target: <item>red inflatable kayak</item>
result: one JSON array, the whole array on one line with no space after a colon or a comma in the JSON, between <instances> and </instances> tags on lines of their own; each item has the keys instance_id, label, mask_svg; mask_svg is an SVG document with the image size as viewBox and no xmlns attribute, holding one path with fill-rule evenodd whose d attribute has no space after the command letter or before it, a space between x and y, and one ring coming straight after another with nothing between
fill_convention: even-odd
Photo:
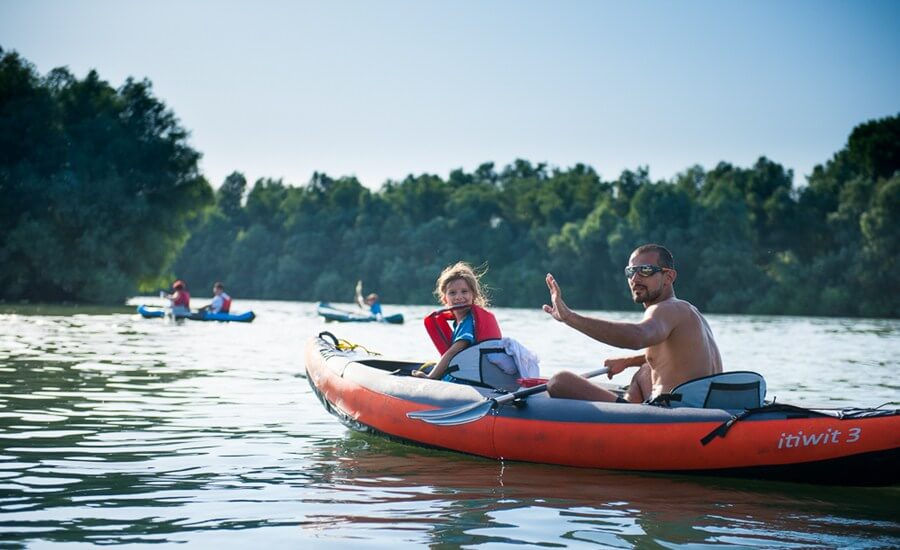
<instances>
[{"instance_id":1,"label":"red inflatable kayak","mask_svg":"<svg viewBox=\"0 0 900 550\"><path fill-rule=\"evenodd\" d=\"M780 404L765 404L747 410L606 403L550 398L545 392L506 401L516 396L489 388L412 377L410 373L422 364L387 359L361 351L348 350L327 332L310 339L306 347L306 370L309 383L327 410L351 427L421 444L490 458L590 468L735 476L838 485L891 485L900 482L900 409L808 409Z\"/></svg>"}]
</instances>

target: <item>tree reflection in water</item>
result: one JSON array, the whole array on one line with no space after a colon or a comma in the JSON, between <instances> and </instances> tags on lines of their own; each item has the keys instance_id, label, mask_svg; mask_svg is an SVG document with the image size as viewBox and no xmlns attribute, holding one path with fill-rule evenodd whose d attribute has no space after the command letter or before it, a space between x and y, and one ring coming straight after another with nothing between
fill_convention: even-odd
<instances>
[{"instance_id":1,"label":"tree reflection in water","mask_svg":"<svg viewBox=\"0 0 900 550\"><path fill-rule=\"evenodd\" d=\"M321 512L304 520L303 527L331 531L336 539L364 529L424 532L432 545L474 545L488 543L532 544L553 546L584 542L621 547L694 544L764 546L848 546L900 542L896 517L897 490L890 488L837 488L720 478L626 473L490 460L392 442L376 436L351 433L344 439L320 443L313 476L318 489L330 491L331 499L323 503Z\"/></svg>"}]
</instances>

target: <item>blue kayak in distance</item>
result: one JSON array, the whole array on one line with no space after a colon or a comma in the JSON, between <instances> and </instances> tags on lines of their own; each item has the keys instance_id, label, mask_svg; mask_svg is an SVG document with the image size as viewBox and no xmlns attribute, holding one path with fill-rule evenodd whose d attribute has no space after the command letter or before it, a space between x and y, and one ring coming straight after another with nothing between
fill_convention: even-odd
<instances>
[{"instance_id":1,"label":"blue kayak in distance","mask_svg":"<svg viewBox=\"0 0 900 550\"><path fill-rule=\"evenodd\" d=\"M243 322L252 322L255 318L255 314L252 310L241 314L227 313L193 312L189 315L176 315L175 319L187 319L197 321ZM143 318L163 318L166 311L162 308L156 308L139 304L137 311Z\"/></svg>"},{"instance_id":2,"label":"blue kayak in distance","mask_svg":"<svg viewBox=\"0 0 900 550\"><path fill-rule=\"evenodd\" d=\"M344 322L381 322L393 324L402 324L404 321L403 315L399 313L383 316L381 320L370 314L339 309L334 307L326 302L319 302L317 306L317 313L327 321Z\"/></svg>"}]
</instances>

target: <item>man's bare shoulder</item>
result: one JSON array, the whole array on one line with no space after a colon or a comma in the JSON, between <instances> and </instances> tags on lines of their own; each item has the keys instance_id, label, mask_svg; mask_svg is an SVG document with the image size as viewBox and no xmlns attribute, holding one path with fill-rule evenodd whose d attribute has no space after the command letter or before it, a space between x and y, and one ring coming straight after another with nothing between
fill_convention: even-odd
<instances>
[{"instance_id":1,"label":"man's bare shoulder","mask_svg":"<svg viewBox=\"0 0 900 550\"><path fill-rule=\"evenodd\" d=\"M686 301L672 297L647 307L645 314L645 318L665 317L673 320L697 313L699 313L693 305Z\"/></svg>"},{"instance_id":2,"label":"man's bare shoulder","mask_svg":"<svg viewBox=\"0 0 900 550\"><path fill-rule=\"evenodd\" d=\"M654 310L660 310L664 311L671 310L683 310L690 311L695 309L693 305L686 301L675 297L671 297L647 307L647 311Z\"/></svg>"}]
</instances>

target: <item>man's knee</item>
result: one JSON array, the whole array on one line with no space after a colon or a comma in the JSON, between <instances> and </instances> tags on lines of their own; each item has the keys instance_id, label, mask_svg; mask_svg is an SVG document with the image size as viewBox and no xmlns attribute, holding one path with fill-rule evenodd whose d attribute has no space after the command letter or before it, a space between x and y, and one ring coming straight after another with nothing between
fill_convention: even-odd
<instances>
[{"instance_id":1,"label":"man's knee","mask_svg":"<svg viewBox=\"0 0 900 550\"><path fill-rule=\"evenodd\" d=\"M554 396L554 393L558 390L560 382L559 381L559 373L555 373L557 374L552 375L547 382L547 391L549 395Z\"/></svg>"},{"instance_id":2,"label":"man's knee","mask_svg":"<svg viewBox=\"0 0 900 550\"><path fill-rule=\"evenodd\" d=\"M551 376L547 383L547 391L551 396L558 395L565 390L565 388L571 387L572 379L579 376L569 371L561 371Z\"/></svg>"},{"instance_id":3,"label":"man's knee","mask_svg":"<svg viewBox=\"0 0 900 550\"><path fill-rule=\"evenodd\" d=\"M649 364L644 363L634 375L626 393L626 398L629 402L638 403L643 402L650 398L652 391L652 381L650 368Z\"/></svg>"}]
</instances>

